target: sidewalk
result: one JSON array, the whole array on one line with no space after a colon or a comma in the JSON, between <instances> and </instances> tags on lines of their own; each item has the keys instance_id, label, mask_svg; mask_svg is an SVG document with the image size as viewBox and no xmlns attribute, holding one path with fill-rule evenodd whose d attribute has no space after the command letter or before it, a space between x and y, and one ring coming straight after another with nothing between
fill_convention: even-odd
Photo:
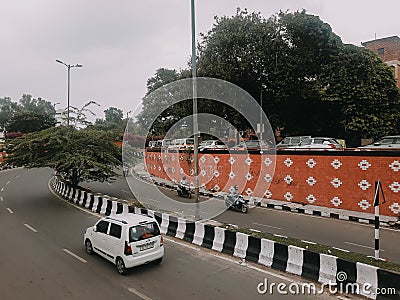
<instances>
[{"instance_id":1,"label":"sidewalk","mask_svg":"<svg viewBox=\"0 0 400 300\"><path fill-rule=\"evenodd\" d=\"M285 201L254 197L250 196L242 196L247 200L249 200L250 205L263 207L305 214L351 221L369 224L374 224L375 220L375 214L367 213L317 206L308 204L306 205ZM135 166L134 171L139 177L145 180L150 181L157 185L172 189L176 189L177 183L160 178L155 177L147 173L144 169L143 163ZM229 194L225 192L214 192L201 187L198 192L204 196L219 198L223 199L224 195ZM398 218L380 215L380 225L388 226L388 222L396 222Z\"/></svg>"}]
</instances>

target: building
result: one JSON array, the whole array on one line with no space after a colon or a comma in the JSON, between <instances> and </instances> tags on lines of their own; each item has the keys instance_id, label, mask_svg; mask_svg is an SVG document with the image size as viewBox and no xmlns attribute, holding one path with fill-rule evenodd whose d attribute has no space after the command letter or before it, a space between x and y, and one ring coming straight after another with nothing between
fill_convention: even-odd
<instances>
[{"instance_id":1,"label":"building","mask_svg":"<svg viewBox=\"0 0 400 300\"><path fill-rule=\"evenodd\" d=\"M361 43L362 45L378 55L379 55L384 62L393 68L394 75L397 81L397 85L400 89L400 38L397 36L392 36L390 37L382 38L369 41Z\"/></svg>"}]
</instances>

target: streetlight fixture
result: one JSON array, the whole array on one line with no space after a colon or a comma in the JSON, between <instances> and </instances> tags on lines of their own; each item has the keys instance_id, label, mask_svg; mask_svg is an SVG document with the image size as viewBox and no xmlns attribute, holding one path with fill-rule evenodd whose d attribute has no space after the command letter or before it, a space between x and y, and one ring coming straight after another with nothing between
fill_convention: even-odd
<instances>
[{"instance_id":1,"label":"streetlight fixture","mask_svg":"<svg viewBox=\"0 0 400 300\"><path fill-rule=\"evenodd\" d=\"M56 62L57 62L66 66L68 70L68 83L67 100L67 125L69 128L69 124L70 100L70 69L76 67L84 67L80 64L72 65L64 63L63 61L57 59Z\"/></svg>"}]
</instances>

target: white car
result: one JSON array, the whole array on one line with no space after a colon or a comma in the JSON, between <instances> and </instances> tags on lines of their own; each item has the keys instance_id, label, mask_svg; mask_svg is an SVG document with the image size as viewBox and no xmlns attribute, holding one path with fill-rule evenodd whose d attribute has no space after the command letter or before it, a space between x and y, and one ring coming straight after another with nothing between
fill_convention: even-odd
<instances>
[{"instance_id":1,"label":"white car","mask_svg":"<svg viewBox=\"0 0 400 300\"><path fill-rule=\"evenodd\" d=\"M286 137L278 144L276 146L278 150L342 150L343 146L339 142L339 141L334 138L328 137L322 137L300 136L296 136L294 137Z\"/></svg>"},{"instance_id":2,"label":"white car","mask_svg":"<svg viewBox=\"0 0 400 300\"><path fill-rule=\"evenodd\" d=\"M208 150L226 150L228 149L226 145L222 141L218 140L205 140L199 144L199 151Z\"/></svg>"},{"instance_id":3,"label":"white car","mask_svg":"<svg viewBox=\"0 0 400 300\"><path fill-rule=\"evenodd\" d=\"M94 226L87 228L84 237L84 242L87 254L97 253L116 265L118 273L124 275L128 269L133 267L151 262L155 262L157 264L161 263L164 253L163 241L157 221L153 218L147 216L132 214L125 214L102 218Z\"/></svg>"},{"instance_id":4,"label":"white car","mask_svg":"<svg viewBox=\"0 0 400 300\"><path fill-rule=\"evenodd\" d=\"M355 150L389 150L391 149L396 150L400 150L400 135L396 135L398 136L387 136L383 137L379 140L371 144L359 147Z\"/></svg>"}]
</instances>

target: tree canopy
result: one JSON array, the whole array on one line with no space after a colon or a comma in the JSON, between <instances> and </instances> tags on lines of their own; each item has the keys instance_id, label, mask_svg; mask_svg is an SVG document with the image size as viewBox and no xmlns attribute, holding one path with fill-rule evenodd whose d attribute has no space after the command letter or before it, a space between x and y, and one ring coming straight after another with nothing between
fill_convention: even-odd
<instances>
[{"instance_id":1,"label":"tree canopy","mask_svg":"<svg viewBox=\"0 0 400 300\"><path fill-rule=\"evenodd\" d=\"M7 97L0 99L0 129L4 129L9 132L21 132L25 133L42 130L56 125L55 116L56 112L52 103L39 97L37 99L25 93L18 102L12 102L11 98Z\"/></svg>"},{"instance_id":2,"label":"tree canopy","mask_svg":"<svg viewBox=\"0 0 400 300\"><path fill-rule=\"evenodd\" d=\"M283 128L286 135L300 134L333 136L354 140L363 137L373 138L392 133L397 133L399 129L400 103L400 94L390 68L376 55L364 48L342 43L340 37L333 33L331 27L317 16L308 14L304 11L278 13L265 20L260 14L238 9L236 15L229 17L215 17L215 22L212 29L203 35L198 48L198 76L218 78L234 83L248 92L260 103L274 128ZM157 119L156 134L162 134L175 122L183 116L191 113L191 104L183 102L164 111ZM147 96L156 89L172 81L191 76L189 70L177 71L160 68L147 82ZM221 103L211 103L201 100L199 104L199 111L211 112L227 119L240 129L242 120ZM146 120L151 120L154 109L160 103L150 97L143 102L143 110L138 120L142 124L146 124Z\"/></svg>"},{"instance_id":3,"label":"tree canopy","mask_svg":"<svg viewBox=\"0 0 400 300\"><path fill-rule=\"evenodd\" d=\"M74 187L83 181L111 181L116 174L114 168L121 165L121 154L120 150L114 143L114 137L109 135L105 132L85 129L80 130L70 127L60 126L51 128L38 132L29 133L18 139L14 140L14 145L12 151L12 155L4 163L13 166L22 166L27 168L48 167L53 169Z\"/></svg>"},{"instance_id":4,"label":"tree canopy","mask_svg":"<svg viewBox=\"0 0 400 300\"><path fill-rule=\"evenodd\" d=\"M21 132L26 133L38 131L49 128L55 126L56 122L55 117L49 114L30 111L15 111L12 115L8 122L6 128L7 132Z\"/></svg>"}]
</instances>

